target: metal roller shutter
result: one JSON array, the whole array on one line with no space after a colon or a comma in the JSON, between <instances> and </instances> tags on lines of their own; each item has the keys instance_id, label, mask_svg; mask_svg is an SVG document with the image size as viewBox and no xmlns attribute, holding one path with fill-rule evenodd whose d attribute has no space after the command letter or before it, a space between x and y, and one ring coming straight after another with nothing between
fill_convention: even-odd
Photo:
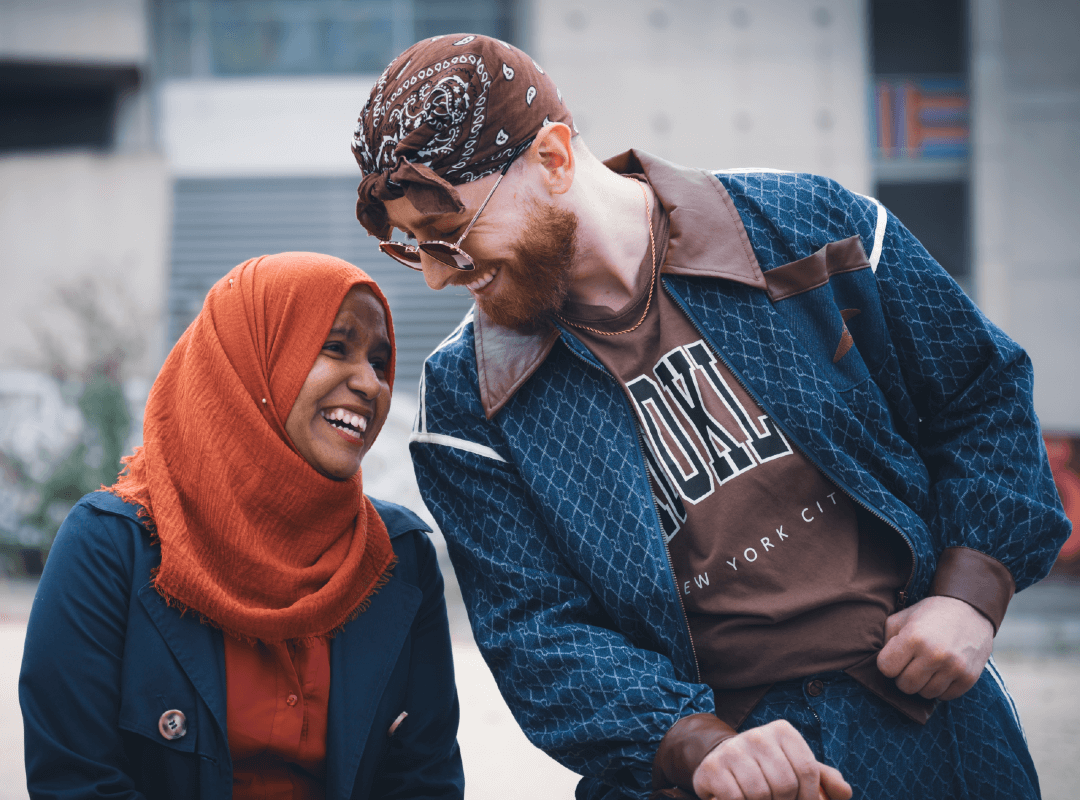
<instances>
[{"instance_id":1,"label":"metal roller shutter","mask_svg":"<svg viewBox=\"0 0 1080 800\"><path fill-rule=\"evenodd\" d=\"M398 349L398 388L411 394L417 385L423 360L460 321L473 302L465 289L448 288L436 293L427 288L421 275L397 264L377 250L373 240L354 217L356 179L345 178L234 178L226 179L182 179L175 182L173 236L168 298L170 348L197 313L210 286L236 264L258 255L287 251L323 252L350 261L374 277L386 295L393 311Z\"/></svg>"}]
</instances>

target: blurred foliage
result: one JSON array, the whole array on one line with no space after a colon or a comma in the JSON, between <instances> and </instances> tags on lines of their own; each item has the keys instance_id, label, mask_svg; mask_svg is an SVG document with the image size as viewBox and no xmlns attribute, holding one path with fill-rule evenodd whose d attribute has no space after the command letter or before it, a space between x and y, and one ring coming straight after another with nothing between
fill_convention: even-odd
<instances>
[{"instance_id":1,"label":"blurred foliage","mask_svg":"<svg viewBox=\"0 0 1080 800\"><path fill-rule=\"evenodd\" d=\"M16 484L24 497L33 498L19 522L20 531L6 533L0 528L0 556L18 571L37 572L62 521L72 507L83 495L115 482L132 428L132 416L123 390L124 366L142 353L143 341L132 327L118 324L106 308L116 308L115 298L104 298L102 288L89 279L58 290L58 310L72 324L64 333L51 318L48 327L41 323L33 325L44 358L38 362L78 408L82 419L81 430L63 457L49 465L45 479L36 481L29 466L11 454L0 454L0 464L7 482Z\"/></svg>"},{"instance_id":2,"label":"blurred foliage","mask_svg":"<svg viewBox=\"0 0 1080 800\"><path fill-rule=\"evenodd\" d=\"M120 461L130 430L131 418L121 384L108 363L91 367L79 394L78 405L84 421L81 436L67 456L55 466L48 478L36 487L39 498L36 509L23 519L24 523L43 533L50 543L64 515L83 495L115 482L120 466Z\"/></svg>"}]
</instances>

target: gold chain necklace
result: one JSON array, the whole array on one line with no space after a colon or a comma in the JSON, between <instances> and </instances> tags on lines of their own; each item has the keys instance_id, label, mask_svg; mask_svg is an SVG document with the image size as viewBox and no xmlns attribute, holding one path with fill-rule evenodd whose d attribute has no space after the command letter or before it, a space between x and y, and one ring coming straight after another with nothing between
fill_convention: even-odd
<instances>
[{"instance_id":1,"label":"gold chain necklace","mask_svg":"<svg viewBox=\"0 0 1080 800\"><path fill-rule=\"evenodd\" d=\"M605 336L614 336L632 332L642 325L648 313L650 307L656 279L655 243L651 218L651 203L644 182L639 182L646 204L646 220L649 232L650 246L650 258L652 265L652 275L649 286L647 303L641 318L632 327L619 331L604 331L593 328L586 325L574 322L555 312L555 316L561 321L571 326L588 331L595 334Z\"/></svg>"}]
</instances>

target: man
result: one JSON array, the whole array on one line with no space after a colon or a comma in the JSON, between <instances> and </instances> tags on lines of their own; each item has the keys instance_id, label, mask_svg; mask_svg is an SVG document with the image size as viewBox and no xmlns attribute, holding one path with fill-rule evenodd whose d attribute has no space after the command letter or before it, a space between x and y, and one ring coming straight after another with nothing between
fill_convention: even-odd
<instances>
[{"instance_id":1,"label":"man","mask_svg":"<svg viewBox=\"0 0 1080 800\"><path fill-rule=\"evenodd\" d=\"M1011 594L1044 576L1068 532L1032 410L1030 364L1022 351L986 319L902 225L877 203L817 176L754 172L712 173L685 169L633 150L602 164L586 149L554 84L527 55L496 40L462 33L419 42L388 65L361 114L352 147L363 172L356 215L390 256L423 273L430 288L465 285L477 307L426 362L412 452L421 492L447 538L476 638L516 718L533 742L582 776L577 797L801 798L890 797L1037 797L1037 781L1015 713L988 655Z\"/></svg>"}]
</instances>

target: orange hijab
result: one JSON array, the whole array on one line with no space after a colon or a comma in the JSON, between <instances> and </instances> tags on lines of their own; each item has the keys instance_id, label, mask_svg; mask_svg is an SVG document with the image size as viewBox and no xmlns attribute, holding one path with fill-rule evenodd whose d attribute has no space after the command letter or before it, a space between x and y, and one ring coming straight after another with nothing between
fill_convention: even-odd
<instances>
[{"instance_id":1,"label":"orange hijab","mask_svg":"<svg viewBox=\"0 0 1080 800\"><path fill-rule=\"evenodd\" d=\"M310 253L284 253L256 258L235 267L211 288L201 311L173 348L150 392L145 412L144 445L124 460L126 470L109 490L140 507L161 546L161 564L152 578L155 587L171 605L192 610L233 636L270 642L330 635L365 608L372 594L387 580L395 558L384 523L362 491L361 471L345 482L323 477L297 453L285 431L285 422L343 301L352 286L367 285L384 306L392 348L394 341L389 307L375 282L357 267L334 257ZM387 377L392 389L394 362L391 358Z\"/></svg>"}]
</instances>

